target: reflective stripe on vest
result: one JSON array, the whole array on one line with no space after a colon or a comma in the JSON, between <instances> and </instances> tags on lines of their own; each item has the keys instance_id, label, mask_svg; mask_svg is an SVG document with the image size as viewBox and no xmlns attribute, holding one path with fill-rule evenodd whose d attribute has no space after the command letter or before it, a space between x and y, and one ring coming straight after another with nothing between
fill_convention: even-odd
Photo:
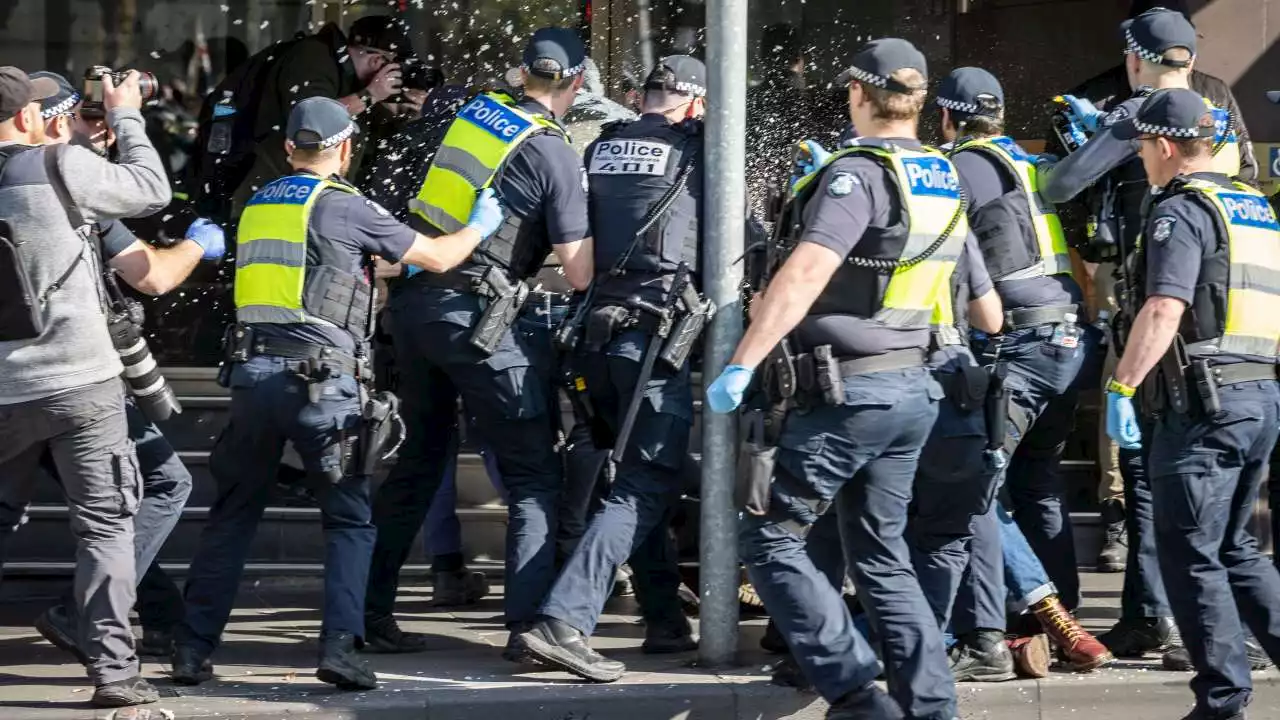
<instances>
[{"instance_id":1,"label":"reflective stripe on vest","mask_svg":"<svg viewBox=\"0 0 1280 720\"><path fill-rule=\"evenodd\" d=\"M1028 202L1037 244L1034 255L1041 261L1026 272L1018 272L1001 279L1023 279L1072 273L1072 266L1063 228L1054 206L1042 197L1039 191L1037 170L1024 150L1007 136L969 141L953 150L951 154L967 149L980 149L999 159L1013 174Z\"/></svg>"},{"instance_id":2,"label":"reflective stripe on vest","mask_svg":"<svg viewBox=\"0 0 1280 720\"><path fill-rule=\"evenodd\" d=\"M310 175L291 175L274 181L263 187L249 200L241 217L236 239L236 265L234 293L237 320L246 323L308 323L328 325L333 324L311 315L303 309L303 292L306 276L308 222L316 201L324 189L330 188L354 194L358 192L345 185Z\"/></svg>"},{"instance_id":3,"label":"reflective stripe on vest","mask_svg":"<svg viewBox=\"0 0 1280 720\"><path fill-rule=\"evenodd\" d=\"M410 211L444 233L456 233L465 227L479 191L491 183L499 168L521 142L541 129L550 129L562 135L559 126L540 115L532 114L518 108L507 95L487 92L474 98L460 110L448 129L416 196L409 204Z\"/></svg>"},{"instance_id":4,"label":"reflective stripe on vest","mask_svg":"<svg viewBox=\"0 0 1280 720\"><path fill-rule=\"evenodd\" d=\"M1238 128L1232 128L1228 134L1230 123L1230 114L1227 109L1217 107L1206 98L1202 98L1205 104L1210 110L1214 120L1215 126L1213 161L1213 171L1233 178L1240 176L1242 159L1238 137Z\"/></svg>"},{"instance_id":5,"label":"reflective stripe on vest","mask_svg":"<svg viewBox=\"0 0 1280 720\"><path fill-rule=\"evenodd\" d=\"M1223 335L1216 343L1218 352L1256 356L1274 361L1280 358L1280 224L1265 196L1243 183L1235 183L1234 190L1193 178L1186 183L1187 188L1200 193L1217 209L1228 232L1229 270L1226 316L1222 321Z\"/></svg>"},{"instance_id":6,"label":"reflective stripe on vest","mask_svg":"<svg viewBox=\"0 0 1280 720\"><path fill-rule=\"evenodd\" d=\"M870 154L892 169L896 179L901 201L908 217L908 238L899 255L899 260L908 260L916 257L935 243L954 219L955 225L943 245L923 262L894 271L878 310L872 319L892 328L917 329L954 325L954 314L951 301L951 275L962 252L969 230L967 219L961 209L961 194L958 175L949 160L936 150L917 151L900 148L889 149L869 145L851 147L834 154L830 160L854 154ZM812 184L824 169L820 169L797 182L796 193Z\"/></svg>"}]
</instances>

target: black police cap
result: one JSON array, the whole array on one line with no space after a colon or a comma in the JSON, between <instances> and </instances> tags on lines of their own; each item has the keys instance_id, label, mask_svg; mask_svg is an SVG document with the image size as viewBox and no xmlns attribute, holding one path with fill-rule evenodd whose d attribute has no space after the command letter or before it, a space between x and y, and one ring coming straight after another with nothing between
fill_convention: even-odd
<instances>
[{"instance_id":1,"label":"black police cap","mask_svg":"<svg viewBox=\"0 0 1280 720\"><path fill-rule=\"evenodd\" d=\"M851 67L839 76L837 83L844 84L855 81L899 93L908 94L916 92L919 88L912 88L890 77L894 73L903 69L915 69L927 80L927 66L925 58L909 41L897 38L885 38L872 41L866 45L854 56Z\"/></svg>"},{"instance_id":2,"label":"black police cap","mask_svg":"<svg viewBox=\"0 0 1280 720\"><path fill-rule=\"evenodd\" d=\"M582 40L575 31L566 28L554 27L546 27L536 30L524 50L522 58L522 67L529 74L557 81L562 79L576 76L584 72L586 55Z\"/></svg>"},{"instance_id":3,"label":"black police cap","mask_svg":"<svg viewBox=\"0 0 1280 720\"><path fill-rule=\"evenodd\" d=\"M644 89L654 89L696 97L704 97L707 93L707 69L702 61L687 55L673 55L664 58L659 61L644 83Z\"/></svg>"},{"instance_id":4,"label":"black police cap","mask_svg":"<svg viewBox=\"0 0 1280 720\"><path fill-rule=\"evenodd\" d=\"M48 120L60 115L70 113L81 100L82 96L66 78L59 74L47 71L38 71L30 74L31 80L42 79L47 79L57 84L57 92L41 101L41 115L44 120Z\"/></svg>"},{"instance_id":5,"label":"black police cap","mask_svg":"<svg viewBox=\"0 0 1280 720\"><path fill-rule=\"evenodd\" d=\"M1134 54L1146 61L1175 68L1188 67L1191 61L1176 61L1164 59L1163 54L1172 48L1185 48L1194 57L1196 50L1196 32L1190 21L1180 13L1160 7L1149 10L1134 18L1123 22L1120 27L1126 43L1126 53Z\"/></svg>"},{"instance_id":6,"label":"black police cap","mask_svg":"<svg viewBox=\"0 0 1280 720\"><path fill-rule=\"evenodd\" d=\"M312 97L299 102L292 108L287 126L286 137L299 149L325 149L335 147L358 132L358 128L352 120L346 107L335 100L323 97Z\"/></svg>"},{"instance_id":7,"label":"black police cap","mask_svg":"<svg viewBox=\"0 0 1280 720\"><path fill-rule=\"evenodd\" d=\"M963 67L953 70L942 82L937 93L936 104L953 112L966 114L998 118L1004 105L1004 96L1002 88L997 78L986 70L975 67Z\"/></svg>"},{"instance_id":8,"label":"black police cap","mask_svg":"<svg viewBox=\"0 0 1280 720\"><path fill-rule=\"evenodd\" d=\"M1200 95L1188 89L1175 88L1158 90L1147 97L1135 116L1114 125L1114 135L1120 139L1129 140L1146 135L1155 135L1184 140L1200 138L1211 138L1215 136L1215 126L1210 109Z\"/></svg>"}]
</instances>

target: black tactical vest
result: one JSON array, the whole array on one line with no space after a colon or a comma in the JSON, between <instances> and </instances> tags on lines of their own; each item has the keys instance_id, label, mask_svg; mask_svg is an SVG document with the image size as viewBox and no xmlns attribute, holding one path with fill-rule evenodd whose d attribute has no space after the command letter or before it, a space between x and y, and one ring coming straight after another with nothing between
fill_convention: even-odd
<instances>
[{"instance_id":1,"label":"black tactical vest","mask_svg":"<svg viewBox=\"0 0 1280 720\"><path fill-rule=\"evenodd\" d=\"M606 126L600 138L589 147L585 160L590 184L590 215L594 236L594 259L597 272L606 273L626 252L637 235L685 175L684 183L665 210L649 226L622 267L624 274L599 285L599 299L624 300L642 287L652 287L660 283L663 289L669 289L669 282L678 265L683 261L696 274L701 233L699 222L702 192L701 155L703 145L702 122L688 121L673 125L649 115L638 121L614 123Z\"/></svg>"}]
</instances>

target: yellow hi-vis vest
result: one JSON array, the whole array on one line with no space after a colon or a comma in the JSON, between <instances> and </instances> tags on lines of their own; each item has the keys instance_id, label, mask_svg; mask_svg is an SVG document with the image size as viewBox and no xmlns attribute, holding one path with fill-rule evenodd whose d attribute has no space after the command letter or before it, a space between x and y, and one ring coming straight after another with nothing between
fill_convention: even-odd
<instances>
[{"instance_id":1,"label":"yellow hi-vis vest","mask_svg":"<svg viewBox=\"0 0 1280 720\"><path fill-rule=\"evenodd\" d=\"M889 327L904 329L921 329L954 326L954 314L951 301L951 276L964 248L969 229L957 173L948 159L935 149L927 148L922 151L866 145L848 148L834 154L830 160L863 153L876 159L893 172L908 220L907 239L895 260L902 262L914 260L932 246L947 232L947 237L931 255L910 265L894 269L880 305L869 318ZM814 306L816 312L840 312L841 296L862 291L841 287L841 272L837 271ZM814 191L815 180L831 167L829 163L798 181L795 188L797 196L807 190ZM868 257L850 256L845 262L856 267L867 267ZM838 176L826 181L830 193L830 184L843 180Z\"/></svg>"},{"instance_id":2,"label":"yellow hi-vis vest","mask_svg":"<svg viewBox=\"0 0 1280 720\"><path fill-rule=\"evenodd\" d=\"M1228 109L1217 107L1206 98L1202 98L1212 114L1215 125L1215 132L1213 150L1213 172L1223 174L1229 177L1238 177L1241 172L1242 155L1240 150L1238 128L1231 121L1230 113Z\"/></svg>"},{"instance_id":3,"label":"yellow hi-vis vest","mask_svg":"<svg viewBox=\"0 0 1280 720\"><path fill-rule=\"evenodd\" d=\"M1255 356L1273 361L1280 360L1280 286L1271 280L1280 276L1280 222L1265 196L1245 184L1236 182L1233 189L1193 178L1187 181L1184 187L1201 195L1217 210L1227 234L1229 258L1225 316L1215 319L1222 334L1219 338L1195 338L1190 348L1192 354L1210 354L1214 352Z\"/></svg>"},{"instance_id":4,"label":"yellow hi-vis vest","mask_svg":"<svg viewBox=\"0 0 1280 720\"><path fill-rule=\"evenodd\" d=\"M540 115L529 113L519 108L509 96L499 93L487 93L476 96L461 109L447 131L416 196L409 204L410 211L444 234L457 232L465 227L479 191L490 185L502 164L523 141L539 131L545 130L564 135L556 123Z\"/></svg>"},{"instance_id":5,"label":"yellow hi-vis vest","mask_svg":"<svg viewBox=\"0 0 1280 720\"><path fill-rule=\"evenodd\" d=\"M306 279L307 244L309 220L316 201L324 189L330 188L354 194L359 192L349 186L312 175L298 174L277 179L258 190L246 205L237 230L234 293L237 320L246 323L311 323L329 325L335 324L308 313L303 306L303 296Z\"/></svg>"},{"instance_id":6,"label":"yellow hi-vis vest","mask_svg":"<svg viewBox=\"0 0 1280 720\"><path fill-rule=\"evenodd\" d=\"M1014 176L1027 201L1035 234L1036 254L1041 261L1027 270L1006 277L993 279L1023 279L1072 273L1072 267L1065 236L1061 222L1053 205L1040 195L1036 168L1025 151L1009 137L998 137L972 140L955 148L950 155L964 150L977 149L997 158Z\"/></svg>"}]
</instances>

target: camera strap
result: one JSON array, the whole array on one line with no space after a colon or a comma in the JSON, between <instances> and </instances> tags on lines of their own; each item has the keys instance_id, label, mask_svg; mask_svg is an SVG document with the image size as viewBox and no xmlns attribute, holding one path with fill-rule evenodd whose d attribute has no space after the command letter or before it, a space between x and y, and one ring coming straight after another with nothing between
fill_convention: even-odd
<instances>
[{"instance_id":1,"label":"camera strap","mask_svg":"<svg viewBox=\"0 0 1280 720\"><path fill-rule=\"evenodd\" d=\"M77 205L70 195L58 165L58 158L63 149L62 145L44 147L43 152L43 160L49 185L57 196L71 226L83 242L87 249L96 250L98 259L102 257L100 244L92 225L86 222ZM85 259L85 254L82 250L66 271L43 292L40 298L42 304L46 303L50 295L60 289L78 267ZM101 284L99 284L99 299L103 309L107 308Z\"/></svg>"}]
</instances>

